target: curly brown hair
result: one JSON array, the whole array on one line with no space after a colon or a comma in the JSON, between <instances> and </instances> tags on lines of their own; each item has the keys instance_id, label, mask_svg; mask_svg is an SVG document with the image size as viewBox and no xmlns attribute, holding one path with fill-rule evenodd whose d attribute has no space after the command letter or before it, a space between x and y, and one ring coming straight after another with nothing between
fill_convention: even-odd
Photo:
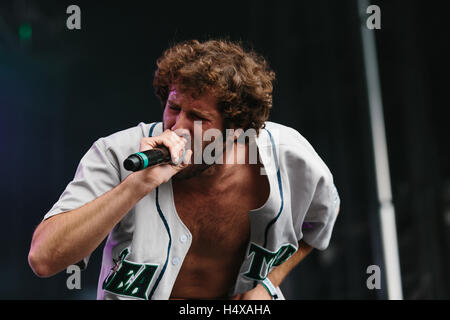
<instances>
[{"instance_id":1,"label":"curly brown hair","mask_svg":"<svg viewBox=\"0 0 450 320\"><path fill-rule=\"evenodd\" d=\"M203 42L192 40L179 43L166 50L157 61L157 68L153 83L156 94L164 107L167 101L171 85L176 84L181 90L189 92L194 98L207 93L213 94L217 100L217 105L223 117L225 127L228 128L232 125L245 130L252 128L258 132L269 116L269 111L272 106L272 94L275 75L264 58L252 50L245 50L241 44L225 40L210 40Z\"/></svg>"}]
</instances>

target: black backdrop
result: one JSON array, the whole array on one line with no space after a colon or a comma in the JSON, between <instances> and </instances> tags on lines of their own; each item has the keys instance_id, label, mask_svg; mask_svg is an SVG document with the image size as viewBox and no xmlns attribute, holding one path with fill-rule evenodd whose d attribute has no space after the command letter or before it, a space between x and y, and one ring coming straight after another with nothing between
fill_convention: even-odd
<instances>
[{"instance_id":1,"label":"black backdrop","mask_svg":"<svg viewBox=\"0 0 450 320\"><path fill-rule=\"evenodd\" d=\"M161 2L127 1L120 4L107 1L43 1L7 0L0 3L0 156L2 218L0 272L0 299L95 299L102 247L94 252L87 270L82 272L82 290L67 290L65 272L48 279L40 279L33 274L27 263L27 256L33 230L72 178L79 160L96 139L143 122L158 121L161 117L161 108L154 95L151 83L157 57L171 44L180 40L219 37L242 41L263 54L277 73L273 108L270 119L297 129L309 140L331 169L342 200L342 207L329 248L323 252L315 251L290 274L282 286L288 299L386 299L385 282L380 290L368 290L366 286L366 267L375 263L382 267L367 100L356 0L276 1L179 1ZM427 298L450 298L449 259L450 193L448 139L446 66L448 57L448 25L444 11L438 2L394 0L373 2L381 7L381 30L374 30L377 42L393 193L396 214L404 297L408 299ZM82 29L69 31L66 27L66 9L71 3L81 7ZM29 39L18 31L26 24L31 26L33 35Z\"/></svg>"}]
</instances>

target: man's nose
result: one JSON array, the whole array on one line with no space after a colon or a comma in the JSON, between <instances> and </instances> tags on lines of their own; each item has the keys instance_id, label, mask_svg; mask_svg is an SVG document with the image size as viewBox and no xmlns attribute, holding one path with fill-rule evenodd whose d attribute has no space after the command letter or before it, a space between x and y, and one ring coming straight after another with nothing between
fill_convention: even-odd
<instances>
[{"instance_id":1,"label":"man's nose","mask_svg":"<svg viewBox=\"0 0 450 320\"><path fill-rule=\"evenodd\" d=\"M171 128L172 131L182 129L190 131L192 124L190 120L187 117L186 113L183 111L181 111L177 116L175 120L175 122Z\"/></svg>"},{"instance_id":2,"label":"man's nose","mask_svg":"<svg viewBox=\"0 0 450 320\"><path fill-rule=\"evenodd\" d=\"M183 136L189 141L191 136L193 135L193 123L182 110L177 116L175 120L175 122L170 129L173 131L175 131L178 135Z\"/></svg>"}]
</instances>

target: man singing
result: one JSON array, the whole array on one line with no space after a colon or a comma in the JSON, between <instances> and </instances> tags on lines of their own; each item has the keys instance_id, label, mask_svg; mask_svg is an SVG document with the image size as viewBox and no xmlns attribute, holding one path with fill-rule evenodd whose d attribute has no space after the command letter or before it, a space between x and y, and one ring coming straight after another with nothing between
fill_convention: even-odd
<instances>
[{"instance_id":1,"label":"man singing","mask_svg":"<svg viewBox=\"0 0 450 320\"><path fill-rule=\"evenodd\" d=\"M328 246L340 203L330 171L308 142L296 130L267 120L272 103L272 92L275 75L261 56L231 41L211 40L206 42L190 41L177 44L165 51L158 60L153 85L163 107L162 122L144 123L97 140L81 160L74 178L34 232L29 255L29 265L39 277L49 277L74 264L86 267L90 255L106 237L97 295L97 299L283 299L279 286L288 273L314 248L323 250ZM131 154L152 149L162 145L170 151L171 161L134 172L125 170L122 162Z\"/></svg>"}]
</instances>

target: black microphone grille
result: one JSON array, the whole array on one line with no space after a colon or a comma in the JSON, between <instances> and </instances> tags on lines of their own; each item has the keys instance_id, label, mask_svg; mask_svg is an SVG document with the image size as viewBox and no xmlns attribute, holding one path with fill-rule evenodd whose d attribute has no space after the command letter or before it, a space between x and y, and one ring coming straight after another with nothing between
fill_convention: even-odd
<instances>
[{"instance_id":1,"label":"black microphone grille","mask_svg":"<svg viewBox=\"0 0 450 320\"><path fill-rule=\"evenodd\" d=\"M138 156L134 155L131 155L125 160L123 164L125 169L129 171L137 171L140 169L141 165L141 160Z\"/></svg>"}]
</instances>

